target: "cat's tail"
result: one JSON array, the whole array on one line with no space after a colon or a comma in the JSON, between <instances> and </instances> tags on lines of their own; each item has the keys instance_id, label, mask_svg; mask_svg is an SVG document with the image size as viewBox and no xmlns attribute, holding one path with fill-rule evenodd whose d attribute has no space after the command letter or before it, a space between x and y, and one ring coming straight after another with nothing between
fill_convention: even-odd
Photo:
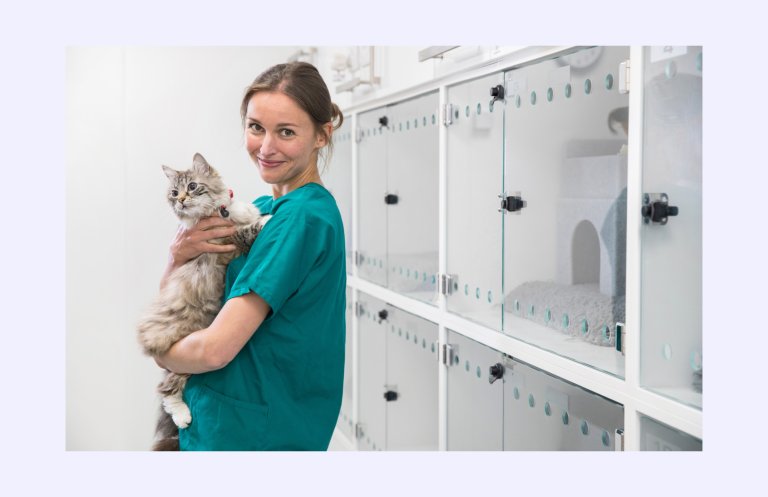
<instances>
[{"instance_id":1,"label":"cat's tail","mask_svg":"<svg viewBox=\"0 0 768 497\"><path fill-rule=\"evenodd\" d=\"M152 448L153 451L179 451L179 439L178 428L170 415L161 409L161 413L157 423L156 434L156 440Z\"/></svg>"}]
</instances>

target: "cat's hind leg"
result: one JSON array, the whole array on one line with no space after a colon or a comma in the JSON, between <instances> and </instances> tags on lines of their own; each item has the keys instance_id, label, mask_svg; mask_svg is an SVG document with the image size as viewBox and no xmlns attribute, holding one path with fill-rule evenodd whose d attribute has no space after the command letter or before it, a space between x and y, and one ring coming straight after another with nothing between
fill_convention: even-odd
<instances>
[{"instance_id":1,"label":"cat's hind leg","mask_svg":"<svg viewBox=\"0 0 768 497\"><path fill-rule=\"evenodd\" d=\"M186 428L192 420L191 413L182 396L189 375L181 374L169 373L161 384L158 389L162 396L162 404L164 411L168 413L179 428Z\"/></svg>"},{"instance_id":2,"label":"cat's hind leg","mask_svg":"<svg viewBox=\"0 0 768 497\"><path fill-rule=\"evenodd\" d=\"M256 222L252 224L238 228L234 235L232 235L232 240L240 253L247 253L250 249L251 246L266 222L272 216L264 216Z\"/></svg>"}]
</instances>

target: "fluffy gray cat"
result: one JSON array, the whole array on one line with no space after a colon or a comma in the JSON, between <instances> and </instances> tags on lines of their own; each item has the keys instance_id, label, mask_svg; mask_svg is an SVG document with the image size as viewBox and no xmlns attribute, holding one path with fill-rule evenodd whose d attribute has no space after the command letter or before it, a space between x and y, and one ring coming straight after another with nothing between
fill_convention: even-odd
<instances>
[{"instance_id":1,"label":"fluffy gray cat","mask_svg":"<svg viewBox=\"0 0 768 497\"><path fill-rule=\"evenodd\" d=\"M158 356L167 352L174 343L193 332L210 326L221 307L227 264L234 258L248 251L255 238L270 216L263 216L253 204L231 200L232 195L219 175L200 154L195 154L192 168L185 171L177 171L166 166L161 166L170 181L167 196L168 202L184 227L190 228L203 218L218 215L230 219L239 228L231 239L215 239L213 243L236 245L237 251L228 253L204 253L173 271L167 278L166 283L139 324L139 341L147 355ZM158 388L162 398L163 411L157 425L156 440L152 450L178 450L178 428L186 428L191 421L191 412L181 397L189 375L168 372Z\"/></svg>"}]
</instances>

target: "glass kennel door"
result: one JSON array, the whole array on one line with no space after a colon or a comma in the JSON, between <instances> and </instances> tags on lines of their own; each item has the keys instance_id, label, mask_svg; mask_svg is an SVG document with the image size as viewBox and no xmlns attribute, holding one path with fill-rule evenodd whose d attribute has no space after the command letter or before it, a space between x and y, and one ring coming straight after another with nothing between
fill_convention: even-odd
<instances>
[{"instance_id":1,"label":"glass kennel door","mask_svg":"<svg viewBox=\"0 0 768 497\"><path fill-rule=\"evenodd\" d=\"M447 301L448 310L496 330L501 330L502 216L499 211L499 196L502 184L504 101L496 101L491 105L490 89L503 84L502 74L495 74L448 88L447 166L447 271L449 278Z\"/></svg>"},{"instance_id":2,"label":"glass kennel door","mask_svg":"<svg viewBox=\"0 0 768 497\"><path fill-rule=\"evenodd\" d=\"M358 120L358 211L359 215L358 228L359 253L357 257L358 271L359 276L382 286L387 286L387 206L384 202L387 189L387 173L388 137L387 128L381 119L387 119L387 108L383 107L360 114Z\"/></svg>"},{"instance_id":3,"label":"glass kennel door","mask_svg":"<svg viewBox=\"0 0 768 497\"><path fill-rule=\"evenodd\" d=\"M351 274L353 269L352 248L352 147L353 140L351 116L344 116L343 125L332 134L333 148L333 153L322 174L322 180L326 188L333 194L342 217L345 235L346 269Z\"/></svg>"},{"instance_id":4,"label":"glass kennel door","mask_svg":"<svg viewBox=\"0 0 768 497\"><path fill-rule=\"evenodd\" d=\"M590 451L614 451L617 445L616 432L624 427L624 411L623 406L512 358L506 357L504 363L504 450L567 450Z\"/></svg>"},{"instance_id":5,"label":"glass kennel door","mask_svg":"<svg viewBox=\"0 0 768 497\"><path fill-rule=\"evenodd\" d=\"M649 47L644 49L644 134L642 174L643 206L631 206L630 215L644 217L641 229L641 384L651 390L697 408L702 408L702 137L702 47Z\"/></svg>"},{"instance_id":6,"label":"glass kennel door","mask_svg":"<svg viewBox=\"0 0 768 497\"><path fill-rule=\"evenodd\" d=\"M503 398L504 392L503 379L489 384L489 368L501 362L502 353L450 330L448 330L448 342L452 349L451 364L448 369L448 408L447 419L448 427L447 446L448 450L495 450L499 451L503 449Z\"/></svg>"},{"instance_id":7,"label":"glass kennel door","mask_svg":"<svg viewBox=\"0 0 768 497\"><path fill-rule=\"evenodd\" d=\"M615 348L616 329L625 320L627 141L628 95L618 92L618 66L630 57L627 47L595 47L541 62L505 73L506 103L505 123L504 296L503 331L516 338L620 377L624 377L624 358Z\"/></svg>"},{"instance_id":8,"label":"glass kennel door","mask_svg":"<svg viewBox=\"0 0 768 497\"><path fill-rule=\"evenodd\" d=\"M386 385L384 395L386 407L387 434L386 450L438 450L438 371L437 354L434 345L437 340L438 329L437 325L388 304L386 340Z\"/></svg>"},{"instance_id":9,"label":"glass kennel door","mask_svg":"<svg viewBox=\"0 0 768 497\"><path fill-rule=\"evenodd\" d=\"M386 309L386 304L382 301L361 292L358 300L359 304L357 312L358 326L358 347L359 358L358 362L359 396L358 414L362 433L358 435L358 450L386 450L386 408L383 396L386 381L385 336L387 325L386 317L379 314Z\"/></svg>"},{"instance_id":10,"label":"glass kennel door","mask_svg":"<svg viewBox=\"0 0 768 497\"><path fill-rule=\"evenodd\" d=\"M438 93L432 93L392 105L388 109L387 196L379 199L386 203L388 224L387 233L389 270L388 277L389 288L400 293L434 305L437 299L438 233L438 129Z\"/></svg>"}]
</instances>

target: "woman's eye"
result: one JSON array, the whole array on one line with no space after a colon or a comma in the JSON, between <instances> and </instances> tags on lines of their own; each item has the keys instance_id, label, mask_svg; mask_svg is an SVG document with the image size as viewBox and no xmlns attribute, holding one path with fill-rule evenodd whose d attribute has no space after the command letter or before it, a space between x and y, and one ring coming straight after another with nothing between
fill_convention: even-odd
<instances>
[{"instance_id":1,"label":"woman's eye","mask_svg":"<svg viewBox=\"0 0 768 497\"><path fill-rule=\"evenodd\" d=\"M175 189L171 191L171 194L173 198L177 197L179 193L177 189L176 191Z\"/></svg>"},{"instance_id":2,"label":"woman's eye","mask_svg":"<svg viewBox=\"0 0 768 497\"><path fill-rule=\"evenodd\" d=\"M289 129L283 129L282 131L281 129L281 134L285 137L291 136L295 135L294 131Z\"/></svg>"},{"instance_id":3,"label":"woman's eye","mask_svg":"<svg viewBox=\"0 0 768 497\"><path fill-rule=\"evenodd\" d=\"M197 183L193 182L191 182L188 186L188 191L192 191L196 190L198 186Z\"/></svg>"},{"instance_id":4,"label":"woman's eye","mask_svg":"<svg viewBox=\"0 0 768 497\"><path fill-rule=\"evenodd\" d=\"M251 123L249 126L250 130L256 132L258 132L262 130L263 129L259 124L255 123Z\"/></svg>"}]
</instances>

